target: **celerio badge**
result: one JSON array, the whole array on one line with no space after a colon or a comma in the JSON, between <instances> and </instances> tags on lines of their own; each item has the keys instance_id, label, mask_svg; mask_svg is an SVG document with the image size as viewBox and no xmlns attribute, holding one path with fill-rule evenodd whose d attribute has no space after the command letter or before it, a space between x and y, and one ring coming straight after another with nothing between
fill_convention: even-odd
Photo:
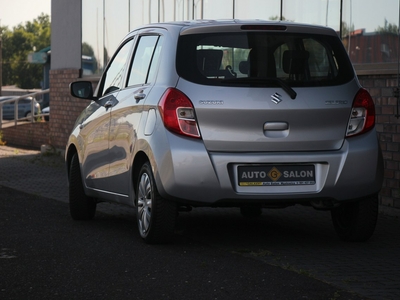
<instances>
[{"instance_id":1,"label":"celerio badge","mask_svg":"<svg viewBox=\"0 0 400 300\"><path fill-rule=\"evenodd\" d=\"M200 99L199 104L204 105L223 105L224 103L224 101L222 100L201 100Z\"/></svg>"}]
</instances>

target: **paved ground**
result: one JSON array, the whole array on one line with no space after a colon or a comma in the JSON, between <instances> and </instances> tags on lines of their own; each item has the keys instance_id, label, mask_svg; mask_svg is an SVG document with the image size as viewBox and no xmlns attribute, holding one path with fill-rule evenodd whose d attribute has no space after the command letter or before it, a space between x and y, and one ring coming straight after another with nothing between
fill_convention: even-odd
<instances>
[{"instance_id":1,"label":"paved ground","mask_svg":"<svg viewBox=\"0 0 400 300\"><path fill-rule=\"evenodd\" d=\"M256 220L245 221L235 209L195 209L192 213L181 213L177 228L177 234L191 237L194 241L205 243L229 251L253 258L327 282L342 289L355 292L367 299L400 299L400 218L381 214L374 236L366 243L344 243L338 240L332 226L329 212L319 212L309 208L295 206L281 210L265 210L262 217ZM61 156L45 155L36 151L0 146L0 185L67 203L68 197L66 172ZM108 214L117 214L122 218L133 218L133 209L107 204L100 204L97 209Z\"/></svg>"},{"instance_id":2,"label":"paved ground","mask_svg":"<svg viewBox=\"0 0 400 300\"><path fill-rule=\"evenodd\" d=\"M261 262L251 257L246 257L239 253L233 253L193 239L186 235L174 235L174 243L150 246L141 241L134 218L122 218L116 215L97 212L94 220L87 222L74 221L69 217L68 204L0 186L0 218L0 233L0 299L9 300L44 300L48 299L101 300L105 299L132 300L212 300L302 299L313 300L327 299L344 300L364 300L365 298L313 278Z\"/></svg>"}]
</instances>

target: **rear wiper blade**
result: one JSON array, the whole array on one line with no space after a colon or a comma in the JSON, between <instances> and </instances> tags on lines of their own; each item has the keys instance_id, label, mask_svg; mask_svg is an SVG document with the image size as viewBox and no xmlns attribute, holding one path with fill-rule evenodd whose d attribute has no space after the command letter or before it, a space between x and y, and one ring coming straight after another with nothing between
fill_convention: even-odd
<instances>
[{"instance_id":1,"label":"rear wiper blade","mask_svg":"<svg viewBox=\"0 0 400 300\"><path fill-rule=\"evenodd\" d=\"M276 83L289 95L291 99L295 99L297 95L297 94L293 89L293 88L286 83L286 82L281 79L273 77L264 77L266 78L260 77L243 77L241 78L234 78L222 80L222 82L228 82L249 83L261 83L272 82Z\"/></svg>"},{"instance_id":2,"label":"rear wiper blade","mask_svg":"<svg viewBox=\"0 0 400 300\"><path fill-rule=\"evenodd\" d=\"M286 83L286 82L281 79L277 78L267 78L267 80L272 80L278 82L279 84L283 89L290 97L290 98L294 100L296 98L297 94L293 89L293 88Z\"/></svg>"}]
</instances>

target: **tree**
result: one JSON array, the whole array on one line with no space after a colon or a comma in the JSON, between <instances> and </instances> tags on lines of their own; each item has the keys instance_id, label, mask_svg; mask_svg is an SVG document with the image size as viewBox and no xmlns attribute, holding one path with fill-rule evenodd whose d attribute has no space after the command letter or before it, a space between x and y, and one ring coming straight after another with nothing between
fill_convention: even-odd
<instances>
[{"instance_id":1,"label":"tree","mask_svg":"<svg viewBox=\"0 0 400 300\"><path fill-rule=\"evenodd\" d=\"M378 26L378 28L374 30L380 34L387 33L391 33L397 35L399 31L399 29L397 25L392 23L390 23L385 19L384 23L384 27Z\"/></svg>"},{"instance_id":2,"label":"tree","mask_svg":"<svg viewBox=\"0 0 400 300\"><path fill-rule=\"evenodd\" d=\"M84 42L82 44L82 60L83 60L82 64L82 68L91 74L96 74L98 70L98 64L93 48L88 43Z\"/></svg>"},{"instance_id":3,"label":"tree","mask_svg":"<svg viewBox=\"0 0 400 300\"><path fill-rule=\"evenodd\" d=\"M283 15L281 20L280 17L281 16L276 15L275 16L271 16L269 19L269 20L274 21L285 21L294 22L291 20L286 20L286 19Z\"/></svg>"},{"instance_id":4,"label":"tree","mask_svg":"<svg viewBox=\"0 0 400 300\"><path fill-rule=\"evenodd\" d=\"M354 24L352 24L350 25L343 21L341 24L342 24L342 38L344 38L350 35L354 30Z\"/></svg>"},{"instance_id":5,"label":"tree","mask_svg":"<svg viewBox=\"0 0 400 300\"><path fill-rule=\"evenodd\" d=\"M2 67L3 71L3 85L16 85L21 88L27 89L34 88L40 88L40 84L43 78L43 65L29 63L27 59L29 53L38 51L49 46L50 46L50 17L43 13L31 22L26 22L25 25L20 24L14 27L12 31L5 27L0 27L0 34L2 34L3 44L3 63Z\"/></svg>"}]
</instances>

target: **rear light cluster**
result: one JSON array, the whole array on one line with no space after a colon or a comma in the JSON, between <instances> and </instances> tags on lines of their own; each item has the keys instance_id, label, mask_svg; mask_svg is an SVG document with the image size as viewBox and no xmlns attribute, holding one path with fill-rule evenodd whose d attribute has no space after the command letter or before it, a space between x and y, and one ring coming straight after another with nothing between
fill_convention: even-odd
<instances>
[{"instance_id":1,"label":"rear light cluster","mask_svg":"<svg viewBox=\"0 0 400 300\"><path fill-rule=\"evenodd\" d=\"M364 89L360 89L356 95L353 104L346 135L348 137L358 135L366 132L370 130L374 127L375 123L375 106L371 97L369 93Z\"/></svg>"},{"instance_id":2,"label":"rear light cluster","mask_svg":"<svg viewBox=\"0 0 400 300\"><path fill-rule=\"evenodd\" d=\"M167 129L175 133L192 137L200 138L200 135L196 119L193 105L189 98L179 90L174 88L169 88L163 95L159 103L159 110L165 126Z\"/></svg>"}]
</instances>

